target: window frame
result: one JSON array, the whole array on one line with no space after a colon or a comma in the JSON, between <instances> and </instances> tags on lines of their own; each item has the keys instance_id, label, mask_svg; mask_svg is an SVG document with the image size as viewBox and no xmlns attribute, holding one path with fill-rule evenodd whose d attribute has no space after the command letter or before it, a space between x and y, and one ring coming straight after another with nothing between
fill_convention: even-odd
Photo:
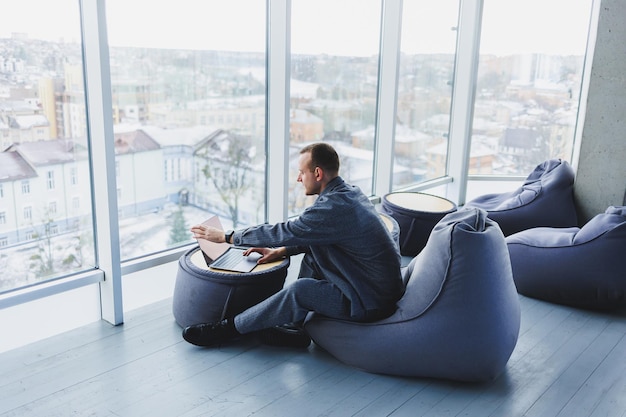
<instances>
[{"instance_id":1,"label":"window frame","mask_svg":"<svg viewBox=\"0 0 626 417\"><path fill-rule=\"evenodd\" d=\"M125 275L176 261L191 245L181 247L121 263L116 179L119 167L115 161L111 85L104 1L79 0L83 40L83 58L87 113L87 124L92 191L93 217L95 236L96 268L35 286L0 295L0 309L9 307L96 283L100 285L100 301L103 319L113 324L123 323L122 279ZM266 159L265 220L270 223L285 221L288 216L288 189L290 70L290 28L291 0L267 0L266 67ZM402 191L434 190L461 205L465 202L468 181L484 179L471 177L467 173L472 126L483 0L460 0L460 7L450 124L447 176L424 182ZM396 101L403 0L381 0L382 16L376 118L373 200L377 201L392 190L392 178ZM594 41L592 29L589 38L579 112L573 156L578 156L589 78ZM593 0L592 27L597 24L600 1ZM71 185L81 180L71 178Z\"/></svg>"}]
</instances>

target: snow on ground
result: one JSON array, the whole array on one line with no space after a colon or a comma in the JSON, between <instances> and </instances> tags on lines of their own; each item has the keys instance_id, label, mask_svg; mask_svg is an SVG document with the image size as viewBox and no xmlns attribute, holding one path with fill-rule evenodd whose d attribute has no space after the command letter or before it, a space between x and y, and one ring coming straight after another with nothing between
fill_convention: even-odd
<instances>
[{"instance_id":1,"label":"snow on ground","mask_svg":"<svg viewBox=\"0 0 626 417\"><path fill-rule=\"evenodd\" d=\"M83 232L84 239L88 243L83 243L80 249L83 257L81 264L75 263L70 266L64 266L62 261L72 254L76 255L80 251L76 249L77 233L60 235L52 237L49 242L45 240L25 244L0 250L0 293L13 289L22 287L42 281L46 278L51 279L73 272L95 268L94 252L91 232ZM177 206L173 206L156 213L149 213L136 217L119 219L121 256L123 261L167 249L171 230L172 214L177 210ZM38 272L38 263L31 261L31 256L38 254L40 247L47 250L49 248L54 258L54 273L42 279ZM185 206L183 210L187 230L194 224L201 223L213 214L195 207ZM189 244L194 242L191 232L189 232ZM222 218L225 228L230 222Z\"/></svg>"}]
</instances>

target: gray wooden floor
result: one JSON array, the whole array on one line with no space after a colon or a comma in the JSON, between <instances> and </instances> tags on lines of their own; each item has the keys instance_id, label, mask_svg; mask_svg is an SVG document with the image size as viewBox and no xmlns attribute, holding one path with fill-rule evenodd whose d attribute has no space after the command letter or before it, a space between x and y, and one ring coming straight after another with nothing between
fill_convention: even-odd
<instances>
[{"instance_id":1,"label":"gray wooden floor","mask_svg":"<svg viewBox=\"0 0 626 417\"><path fill-rule=\"evenodd\" d=\"M504 373L494 381L482 385L414 378L401 378L367 373L344 365L313 344L306 351L267 347L249 340L213 349L198 348L184 342L171 314L171 299L126 314L126 324L116 327L100 322L0 355L0 416L303 416L569 416L626 416L626 310L615 314L592 313L522 297L522 327L518 344Z\"/></svg>"}]
</instances>

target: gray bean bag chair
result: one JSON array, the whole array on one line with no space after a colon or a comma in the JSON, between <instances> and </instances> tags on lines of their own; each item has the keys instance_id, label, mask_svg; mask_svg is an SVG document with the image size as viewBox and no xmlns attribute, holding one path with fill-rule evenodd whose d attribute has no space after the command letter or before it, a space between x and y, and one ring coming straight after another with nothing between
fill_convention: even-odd
<instances>
[{"instance_id":1,"label":"gray bean bag chair","mask_svg":"<svg viewBox=\"0 0 626 417\"><path fill-rule=\"evenodd\" d=\"M406 289L395 313L386 319L368 323L359 323L332 319L314 314L308 316L305 327L315 343L346 364L376 373L416 377L430 377L466 381L481 381L493 379L502 372L517 342L520 324L520 304L513 281L505 240L497 224L488 218L485 211L478 209L465 209L447 215L435 226L423 251L415 257L404 271Z\"/></svg>"},{"instance_id":2,"label":"gray bean bag chair","mask_svg":"<svg viewBox=\"0 0 626 417\"><path fill-rule=\"evenodd\" d=\"M519 293L531 297L551 302L582 308L606 310L626 306L626 206L611 206L602 214L597 215L581 228L535 228L517 233L506 238L512 265L513 276Z\"/></svg>"},{"instance_id":3,"label":"gray bean bag chair","mask_svg":"<svg viewBox=\"0 0 626 417\"><path fill-rule=\"evenodd\" d=\"M560 159L553 159L544 162L536 167L534 171L527 177L523 185L514 192L483 195L465 204L467 208L475 207L485 209L491 218L498 223L505 236L524 230L536 227L570 227L579 226L573 196L574 172L569 163Z\"/></svg>"}]
</instances>

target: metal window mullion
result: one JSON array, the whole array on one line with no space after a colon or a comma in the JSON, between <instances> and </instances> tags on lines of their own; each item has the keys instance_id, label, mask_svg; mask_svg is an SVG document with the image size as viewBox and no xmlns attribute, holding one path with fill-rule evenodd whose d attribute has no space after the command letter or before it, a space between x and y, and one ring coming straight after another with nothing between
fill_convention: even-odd
<instances>
[{"instance_id":1,"label":"metal window mullion","mask_svg":"<svg viewBox=\"0 0 626 417\"><path fill-rule=\"evenodd\" d=\"M589 87L591 80L592 66L597 38L599 17L601 0L593 0L592 5L588 32L587 45L585 53L583 69L578 106L579 106L577 114L572 152L571 156L572 166L575 172L577 172L580 158L583 130L586 114L587 104L589 93Z\"/></svg>"},{"instance_id":2,"label":"metal window mullion","mask_svg":"<svg viewBox=\"0 0 626 417\"><path fill-rule=\"evenodd\" d=\"M471 143L474 104L478 66L483 0L461 0L457 39L457 47L454 76L448 151L448 175L454 180L448 185L446 197L460 205L465 204Z\"/></svg>"},{"instance_id":3,"label":"metal window mullion","mask_svg":"<svg viewBox=\"0 0 626 417\"><path fill-rule=\"evenodd\" d=\"M384 0L382 6L381 34L380 41L379 74L377 109L376 136L374 157L373 188L373 195L383 196L392 190L394 154L395 118L397 103L397 89L399 69L399 61L401 41L402 9L402 0Z\"/></svg>"},{"instance_id":4,"label":"metal window mullion","mask_svg":"<svg viewBox=\"0 0 626 417\"><path fill-rule=\"evenodd\" d=\"M290 72L290 20L291 0L267 0L267 66L266 133L266 153L267 157L266 176L266 220L271 223L286 221L288 215L287 204L288 200L289 162L289 124Z\"/></svg>"},{"instance_id":5,"label":"metal window mullion","mask_svg":"<svg viewBox=\"0 0 626 417\"><path fill-rule=\"evenodd\" d=\"M92 201L94 212L93 216L95 232L97 266L104 274L104 279L100 284L101 310L103 319L115 325L123 323L123 314L121 272L121 263L115 168L115 157L109 53L108 49L104 0L80 0L83 42L84 78L87 112L87 124L92 182Z\"/></svg>"}]
</instances>

